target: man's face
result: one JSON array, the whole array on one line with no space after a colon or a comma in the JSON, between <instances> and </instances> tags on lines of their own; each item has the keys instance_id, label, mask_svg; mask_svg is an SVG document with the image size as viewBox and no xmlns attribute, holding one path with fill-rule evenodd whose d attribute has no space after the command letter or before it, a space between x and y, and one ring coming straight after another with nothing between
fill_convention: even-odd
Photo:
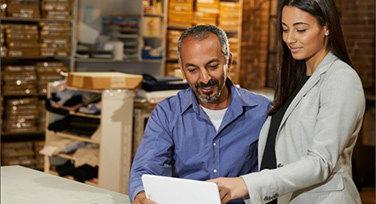
<instances>
[{"instance_id":1,"label":"man's face","mask_svg":"<svg viewBox=\"0 0 376 204\"><path fill-rule=\"evenodd\" d=\"M225 86L225 82L227 73L231 68L226 62L223 54L221 50L221 45L217 36L211 33L208 37L202 40L198 40L194 39L190 36L186 38L182 41L180 53L183 66L182 71L183 75L191 87L195 92L197 96L202 102L211 103L216 101L221 96L221 92Z\"/></svg>"}]
</instances>

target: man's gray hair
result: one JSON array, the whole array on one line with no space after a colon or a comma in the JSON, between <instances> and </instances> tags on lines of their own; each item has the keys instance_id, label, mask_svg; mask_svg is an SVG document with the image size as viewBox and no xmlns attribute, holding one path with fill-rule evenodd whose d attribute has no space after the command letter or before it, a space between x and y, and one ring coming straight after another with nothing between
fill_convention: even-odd
<instances>
[{"instance_id":1,"label":"man's gray hair","mask_svg":"<svg viewBox=\"0 0 376 204\"><path fill-rule=\"evenodd\" d=\"M190 36L194 39L198 40L202 40L208 37L210 33L211 33L215 34L218 38L220 42L222 48L222 52L225 58L227 64L228 62L230 53L229 50L229 44L227 36L225 32L220 28L213 25L198 25L185 30L183 33L180 37L178 41L178 50L177 50L180 62L183 68L183 64L180 52L182 42L186 37Z\"/></svg>"}]
</instances>

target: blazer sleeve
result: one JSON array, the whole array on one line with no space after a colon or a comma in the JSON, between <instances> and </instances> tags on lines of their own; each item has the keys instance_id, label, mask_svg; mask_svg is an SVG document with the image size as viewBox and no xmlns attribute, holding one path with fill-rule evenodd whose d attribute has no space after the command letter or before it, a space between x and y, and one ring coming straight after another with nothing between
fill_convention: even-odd
<instances>
[{"instance_id":1,"label":"blazer sleeve","mask_svg":"<svg viewBox=\"0 0 376 204\"><path fill-rule=\"evenodd\" d=\"M362 121L365 105L364 93L359 77L353 69L337 69L333 68L331 73L326 73L326 79L322 83L318 96L320 101L320 106L317 112L316 122L313 135L311 139L311 143L306 154L299 160L276 169L263 171L242 176L247 186L249 195L252 203L265 203L280 196L300 190L304 192L314 186L325 185L329 178L335 174L338 167L337 164L342 165L339 159L343 154L351 155L352 150L356 142L357 137ZM295 123L290 121L290 125Z\"/></svg>"}]
</instances>

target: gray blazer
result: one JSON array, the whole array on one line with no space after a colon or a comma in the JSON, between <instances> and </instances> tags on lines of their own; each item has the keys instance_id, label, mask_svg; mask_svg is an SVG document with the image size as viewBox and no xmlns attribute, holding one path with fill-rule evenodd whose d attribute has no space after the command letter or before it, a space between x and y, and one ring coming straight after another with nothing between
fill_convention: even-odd
<instances>
[{"instance_id":1,"label":"gray blazer","mask_svg":"<svg viewBox=\"0 0 376 204\"><path fill-rule=\"evenodd\" d=\"M306 83L295 97L286 111L277 133L276 140L276 149L277 169L263 171L242 176L248 188L251 204L266 203L278 197L278 204L292 203L297 204L328 204L339 203L344 204L361 203L359 194L352 179L352 171L351 158L362 122L365 106L365 99L361 81L354 69L329 52ZM259 167L262 159L270 124L271 117L268 117L260 133L259 142Z\"/></svg>"}]
</instances>

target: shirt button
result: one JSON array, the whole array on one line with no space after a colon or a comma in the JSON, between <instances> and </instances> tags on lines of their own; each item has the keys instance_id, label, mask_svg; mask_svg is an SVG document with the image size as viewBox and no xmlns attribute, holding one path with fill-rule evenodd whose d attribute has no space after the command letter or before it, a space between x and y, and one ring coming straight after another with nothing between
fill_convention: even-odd
<instances>
[{"instance_id":1,"label":"shirt button","mask_svg":"<svg viewBox=\"0 0 376 204\"><path fill-rule=\"evenodd\" d=\"M217 170L215 169L212 171L215 173L217 173Z\"/></svg>"},{"instance_id":2,"label":"shirt button","mask_svg":"<svg viewBox=\"0 0 376 204\"><path fill-rule=\"evenodd\" d=\"M213 146L216 146L216 143L214 141Z\"/></svg>"}]
</instances>

